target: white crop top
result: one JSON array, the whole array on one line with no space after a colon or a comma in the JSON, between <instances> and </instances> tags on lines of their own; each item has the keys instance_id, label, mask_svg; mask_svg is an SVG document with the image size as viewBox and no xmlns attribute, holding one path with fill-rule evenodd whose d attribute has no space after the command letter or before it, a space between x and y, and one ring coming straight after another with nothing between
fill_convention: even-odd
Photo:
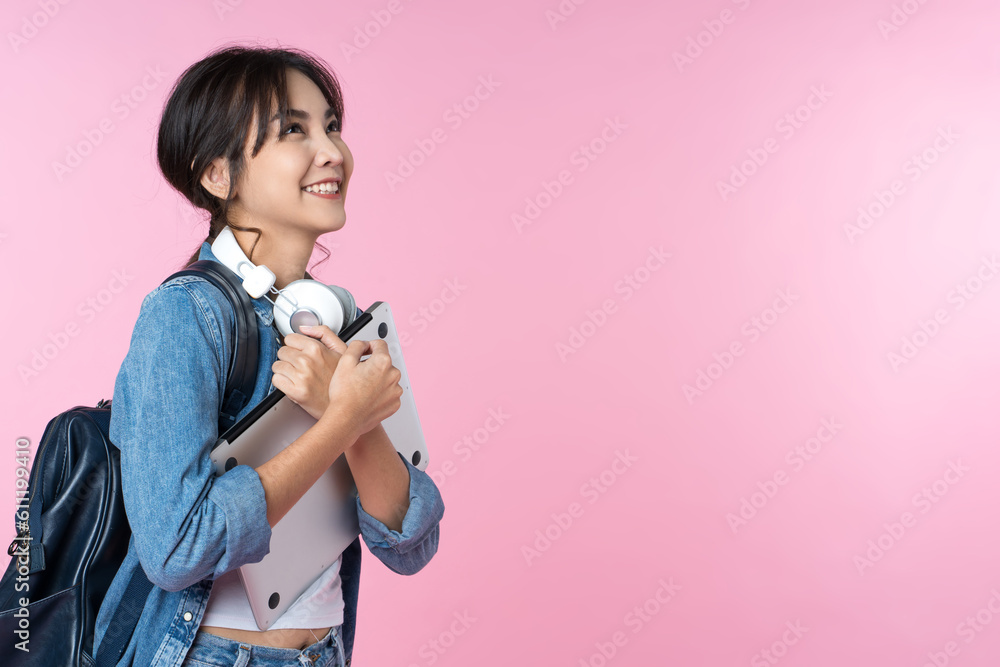
<instances>
[{"instance_id":1,"label":"white crop top","mask_svg":"<svg viewBox=\"0 0 1000 667\"><path fill-rule=\"evenodd\" d=\"M342 625L344 603L339 573L342 555L275 621L269 629L308 629ZM217 578L213 584L201 625L245 630L260 631L253 617L251 607L238 573L238 569L234 569Z\"/></svg>"}]
</instances>

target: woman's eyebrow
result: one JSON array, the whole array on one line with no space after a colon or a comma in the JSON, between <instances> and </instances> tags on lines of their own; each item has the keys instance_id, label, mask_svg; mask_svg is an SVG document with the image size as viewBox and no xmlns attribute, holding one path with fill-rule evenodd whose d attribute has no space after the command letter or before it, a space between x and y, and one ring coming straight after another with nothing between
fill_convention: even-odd
<instances>
[{"instance_id":1,"label":"woman's eyebrow","mask_svg":"<svg viewBox=\"0 0 1000 667\"><path fill-rule=\"evenodd\" d=\"M288 109L287 115L290 117L299 118L305 120L309 120L311 116L308 112L298 109ZM328 107L324 114L324 121L335 114L335 109L331 107ZM280 119L280 113L276 113L271 119L271 122Z\"/></svg>"}]
</instances>

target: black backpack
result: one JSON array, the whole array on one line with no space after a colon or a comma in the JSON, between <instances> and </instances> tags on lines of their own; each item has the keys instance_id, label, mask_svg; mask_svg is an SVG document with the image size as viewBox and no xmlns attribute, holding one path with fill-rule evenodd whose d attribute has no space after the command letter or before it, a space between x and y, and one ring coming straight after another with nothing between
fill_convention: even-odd
<instances>
[{"instance_id":1,"label":"black backpack","mask_svg":"<svg viewBox=\"0 0 1000 667\"><path fill-rule=\"evenodd\" d=\"M119 449L109 441L111 401L102 398L95 407L77 406L56 416L47 424L36 451L26 489L20 489L15 519L17 534L7 551L11 559L0 583L0 662L4 667L113 666L119 661L130 640L152 585L141 568L137 568L109 625L117 630L104 637L96 660L93 654L95 621L107 591L126 554L131 532L123 506ZM218 287L232 304L236 314L236 345L230 365L219 425L219 434L235 423L237 415L250 399L256 381L259 346L254 307L238 276L220 263L201 259L168 277L164 282L181 275L200 275Z\"/></svg>"}]
</instances>

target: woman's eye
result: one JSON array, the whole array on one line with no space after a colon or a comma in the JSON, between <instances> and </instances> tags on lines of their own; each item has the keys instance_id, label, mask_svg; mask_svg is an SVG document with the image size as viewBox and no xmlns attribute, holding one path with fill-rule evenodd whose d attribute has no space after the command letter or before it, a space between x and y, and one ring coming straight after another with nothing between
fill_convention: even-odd
<instances>
[{"instance_id":1,"label":"woman's eye","mask_svg":"<svg viewBox=\"0 0 1000 667\"><path fill-rule=\"evenodd\" d=\"M327 127L327 132L340 132L340 128L338 120L333 120ZM302 128L300 124L294 123L285 128L282 132L282 134L287 134L294 129L302 133Z\"/></svg>"}]
</instances>

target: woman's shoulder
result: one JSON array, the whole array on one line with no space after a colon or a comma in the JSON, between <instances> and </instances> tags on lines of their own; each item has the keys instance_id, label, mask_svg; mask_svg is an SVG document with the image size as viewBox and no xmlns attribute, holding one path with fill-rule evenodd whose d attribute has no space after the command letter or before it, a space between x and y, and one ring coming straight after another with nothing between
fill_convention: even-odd
<instances>
[{"instance_id":1,"label":"woman's shoulder","mask_svg":"<svg viewBox=\"0 0 1000 667\"><path fill-rule=\"evenodd\" d=\"M176 344L192 344L192 337L211 342L219 358L226 358L231 345L235 324L235 313L230 302L217 286L204 277L197 275L173 276L159 284L144 296L140 306L134 334L145 339L170 339Z\"/></svg>"},{"instance_id":2,"label":"woman's shoulder","mask_svg":"<svg viewBox=\"0 0 1000 667\"><path fill-rule=\"evenodd\" d=\"M159 284L144 296L139 311L152 310L164 315L178 314L195 311L206 315L210 312L225 320L232 320L234 316L232 306L229 300L219 287L204 276L189 274L178 276L173 276Z\"/></svg>"}]
</instances>

